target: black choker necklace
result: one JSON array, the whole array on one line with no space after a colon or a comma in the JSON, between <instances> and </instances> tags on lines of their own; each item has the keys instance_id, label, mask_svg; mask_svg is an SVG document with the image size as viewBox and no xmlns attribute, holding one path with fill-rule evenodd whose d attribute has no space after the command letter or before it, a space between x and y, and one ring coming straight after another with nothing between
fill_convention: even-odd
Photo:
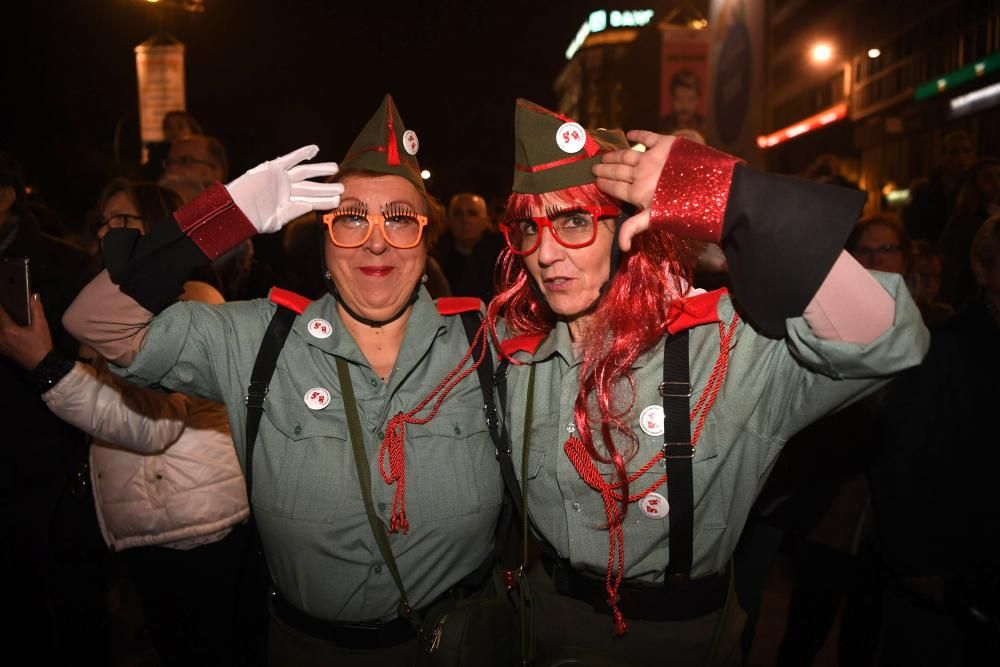
<instances>
[{"instance_id":1,"label":"black choker necklace","mask_svg":"<svg viewBox=\"0 0 1000 667\"><path fill-rule=\"evenodd\" d=\"M379 328L389 324L397 320L404 315L409 308L417 301L419 294L420 286L419 282L411 296L394 315L387 319L378 321L367 318L354 311L341 296L335 285L327 272L325 276L328 290L347 314L356 321L372 328Z\"/></svg>"}]
</instances>

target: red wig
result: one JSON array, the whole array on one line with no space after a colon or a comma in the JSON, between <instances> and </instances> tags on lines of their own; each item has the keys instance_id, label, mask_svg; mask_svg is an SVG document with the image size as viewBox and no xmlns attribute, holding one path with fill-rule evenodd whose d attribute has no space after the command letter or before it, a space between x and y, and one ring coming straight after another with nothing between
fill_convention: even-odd
<instances>
[{"instance_id":1,"label":"red wig","mask_svg":"<svg viewBox=\"0 0 1000 667\"><path fill-rule=\"evenodd\" d=\"M690 251L681 241L671 234L651 229L633 238L631 251L623 255L610 283L591 313L592 320L602 325L587 328L580 347L583 351L580 388L575 403L575 419L578 426L578 435L593 461L613 465L623 500L619 521L626 515L629 494L627 464L638 452L638 439L631 429L629 416L634 406L636 392L631 368L636 359L654 347L666 334L670 302L683 293L682 280L688 280L690 273ZM530 283L531 278L521 257L506 248L501 254L496 296L488 306L488 317L494 338L496 318L504 317L511 336L548 334L555 325L557 317ZM559 204L621 207L621 203L607 196L593 183L541 195L515 193L507 200L507 213L542 210L548 205ZM591 435L591 424L596 420L600 425L602 447L597 447ZM612 439L613 430L622 435L628 444L621 452ZM596 402L596 413L591 408Z\"/></svg>"}]
</instances>

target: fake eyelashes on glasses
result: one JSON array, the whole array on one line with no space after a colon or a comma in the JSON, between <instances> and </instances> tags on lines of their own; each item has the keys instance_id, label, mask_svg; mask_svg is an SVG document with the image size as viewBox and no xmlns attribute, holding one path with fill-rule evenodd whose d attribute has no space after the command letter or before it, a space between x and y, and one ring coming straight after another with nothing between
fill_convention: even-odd
<instances>
[{"instance_id":1,"label":"fake eyelashes on glasses","mask_svg":"<svg viewBox=\"0 0 1000 667\"><path fill-rule=\"evenodd\" d=\"M415 217L417 214L410 206L398 203L391 203L381 207L381 213L383 217L388 218L401 217L399 216ZM352 204L345 207L341 207L333 210L339 215L355 215L361 217L367 217L368 213L368 206L363 202L358 204Z\"/></svg>"}]
</instances>

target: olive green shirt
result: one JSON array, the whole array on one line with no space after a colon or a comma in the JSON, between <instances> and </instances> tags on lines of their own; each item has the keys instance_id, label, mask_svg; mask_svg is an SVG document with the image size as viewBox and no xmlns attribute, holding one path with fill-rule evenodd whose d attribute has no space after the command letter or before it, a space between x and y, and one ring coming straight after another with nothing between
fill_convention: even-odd
<instances>
[{"instance_id":1,"label":"olive green shirt","mask_svg":"<svg viewBox=\"0 0 1000 667\"><path fill-rule=\"evenodd\" d=\"M327 620L352 621L395 618L400 594L376 546L363 504L335 364L337 356L348 362L365 441L376 512L388 527L394 488L383 481L378 466L378 453L389 418L418 406L459 363L470 344L459 316L441 316L424 288L412 309L396 364L386 384L377 376L340 320L334 299L328 295L312 303L296 320L279 357L266 399L254 455L253 506L270 570L278 589L292 604L310 614ZM449 394L436 417L425 425L407 425L405 449L406 499L409 533L389 535L393 553L412 605L417 609L433 601L484 562L489 554L502 497L502 484L482 408L483 402L477 375L474 371ZM136 384L156 383L173 390L225 402L240 461L245 464L245 393L259 346L276 306L265 299L212 306L190 302L176 303L152 320L142 349L124 375ZM316 387L329 391L330 401L321 409L308 408L304 396ZM313 319L324 319L333 329L326 339L309 334L308 325Z\"/></svg>"},{"instance_id":2,"label":"olive green shirt","mask_svg":"<svg viewBox=\"0 0 1000 667\"><path fill-rule=\"evenodd\" d=\"M817 339L803 318L787 319L787 336L780 340L763 337L742 321L737 324L729 352L728 371L696 445L693 467L694 491L694 535L692 577L705 576L723 569L733 552L752 505L785 442L805 425L874 391L894 372L919 364L928 345L928 333L899 275L873 274L895 300L895 324L869 345ZM574 355L568 326L560 321L532 355L521 351L513 356L526 364L509 366L507 414L516 470L520 473L529 369L535 367L534 405L528 466L528 510L539 533L574 568L603 578L607 568L609 549L607 519L601 495L583 480L564 450L565 441L575 433L574 404L579 388L580 360ZM648 518L633 502L624 519L625 578L634 582L662 582L669 558L670 518ZM639 415L646 406L663 404L657 388L662 380L664 340L633 364L636 393L630 424L640 448L627 466L631 474L656 456L663 445L663 436L649 436L640 428ZM719 324L711 323L690 329L691 408L700 397L720 352ZM630 485L630 493L639 494L665 473L662 461ZM727 329L735 311L728 296L721 297L718 312ZM607 481L616 482L611 466L597 465ZM627 400L629 388L623 383L616 391ZM615 442L621 451L629 451L623 438ZM596 447L602 447L599 431L594 438ZM666 485L656 491L667 497Z\"/></svg>"}]
</instances>

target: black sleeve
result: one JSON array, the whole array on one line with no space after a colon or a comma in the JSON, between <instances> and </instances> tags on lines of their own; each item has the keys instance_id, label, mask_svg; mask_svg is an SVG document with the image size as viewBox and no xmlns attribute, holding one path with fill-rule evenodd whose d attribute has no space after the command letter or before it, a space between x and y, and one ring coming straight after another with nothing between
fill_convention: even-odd
<instances>
[{"instance_id":1,"label":"black sleeve","mask_svg":"<svg viewBox=\"0 0 1000 667\"><path fill-rule=\"evenodd\" d=\"M732 291L741 311L755 328L767 336L779 339L785 335L785 319L800 316L815 294L841 252L865 202L866 193L860 190L818 183L793 177L760 173L738 163L734 169L723 226L722 245L728 263L733 286Z\"/></svg>"},{"instance_id":2,"label":"black sleeve","mask_svg":"<svg viewBox=\"0 0 1000 667\"><path fill-rule=\"evenodd\" d=\"M182 232L174 220L170 220L144 235L135 230L122 228L109 230L103 241L103 253L106 267L113 282L119 285L122 291L154 314L160 312L173 303L183 291L183 285L197 268L207 265L209 260L193 241Z\"/></svg>"}]
</instances>

